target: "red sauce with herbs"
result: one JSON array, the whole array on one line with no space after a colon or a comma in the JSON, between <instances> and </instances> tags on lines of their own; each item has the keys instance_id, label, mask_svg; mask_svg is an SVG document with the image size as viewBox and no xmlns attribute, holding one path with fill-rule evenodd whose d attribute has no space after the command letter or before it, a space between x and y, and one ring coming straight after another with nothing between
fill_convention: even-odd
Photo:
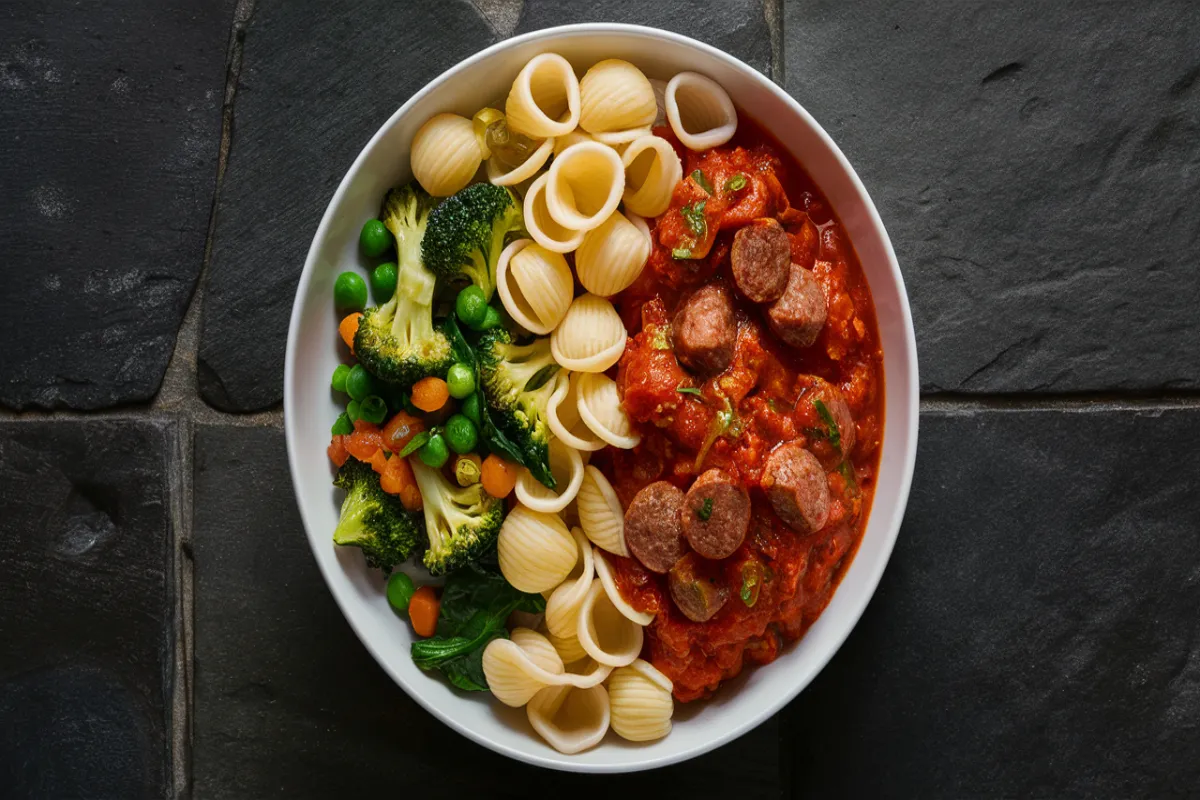
<instances>
[{"instance_id":1,"label":"red sauce with herbs","mask_svg":"<svg viewBox=\"0 0 1200 800\"><path fill-rule=\"evenodd\" d=\"M800 638L826 607L863 534L874 490L884 415L882 356L872 298L854 250L824 198L800 165L760 128L742 116L736 138L728 145L699 155L681 148L666 128L655 131L674 143L683 161L685 178L676 189L671 208L654 222L654 249L641 278L614 300L631 336L617 371L625 409L642 434L642 443L632 451L606 450L593 461L608 475L625 507L639 490L655 480L669 480L685 490L703 470L720 466L749 489L754 509L749 533L738 551L715 565L730 590L730 599L708 622L696 623L683 616L669 598L666 576L654 574L630 558L612 558L621 591L637 609L657 614L647 633L643 656L674 681L676 699L688 701L707 696L745 665L771 662L785 643ZM815 344L805 349L792 349L778 340L765 324L761 308L742 299L737 304L738 331L733 362L727 370L703 381L680 366L671 347L670 323L675 308L689 290L713 280L733 285L728 257L735 230L761 216L777 218L789 235L792 261L812 271L825 295L829 316ZM780 443L799 439L826 465L832 503L828 525L814 533L800 536L776 517L758 485L767 455ZM853 416L856 440L849 458L840 461L812 404L799 402L816 379L825 379L841 390Z\"/></svg>"}]
</instances>

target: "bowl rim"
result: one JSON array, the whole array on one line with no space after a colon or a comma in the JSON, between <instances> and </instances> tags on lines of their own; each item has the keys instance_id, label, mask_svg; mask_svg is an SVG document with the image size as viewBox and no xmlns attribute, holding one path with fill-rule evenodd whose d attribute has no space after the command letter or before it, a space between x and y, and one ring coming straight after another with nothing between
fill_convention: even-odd
<instances>
[{"instance_id":1,"label":"bowl rim","mask_svg":"<svg viewBox=\"0 0 1200 800\"><path fill-rule=\"evenodd\" d=\"M750 711L742 722L689 749L624 765L599 765L572 761L569 756L542 756L524 752L480 734L435 707L388 664L354 615L348 612L345 595L337 589L327 565L312 552L326 585L356 636L387 675L419 705L451 729L494 752L531 765L565 771L596 773L636 772L683 762L717 749L757 727L797 697L827 665L857 625L875 593L893 551L910 494L916 456L919 414L919 376L915 335L907 290L890 238L871 196L839 146L806 109L773 80L734 56L715 47L682 34L643 25L597 22L569 24L536 30L499 41L448 68L408 98L382 124L362 148L332 194L310 244L292 306L284 364L284 433L293 490L310 549L314 547L299 477L297 432L293 425L295 402L292 389L302 306L316 270L317 243L325 239L333 220L333 213L377 142L418 102L441 87L449 79L507 49L546 38L577 37L601 33L669 41L692 48L751 78L803 120L827 147L850 180L871 225L881 233L888 268L898 291L904 335L902 344L909 380L907 419L886 410L886 426L900 425L906 428L907 451L903 455L898 498L887 522L879 559L865 579L866 590L849 612L834 645L816 659L807 680L799 681L768 704Z\"/></svg>"}]
</instances>

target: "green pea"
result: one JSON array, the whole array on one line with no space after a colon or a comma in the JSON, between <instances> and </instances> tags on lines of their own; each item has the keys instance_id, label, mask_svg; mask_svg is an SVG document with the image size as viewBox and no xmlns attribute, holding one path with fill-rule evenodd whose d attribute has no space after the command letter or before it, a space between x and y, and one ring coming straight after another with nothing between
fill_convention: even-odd
<instances>
[{"instance_id":1,"label":"green pea","mask_svg":"<svg viewBox=\"0 0 1200 800\"><path fill-rule=\"evenodd\" d=\"M463 399L473 394L475 390L475 380L473 368L463 363L455 363L449 368L446 379L450 396L456 399Z\"/></svg>"},{"instance_id":2,"label":"green pea","mask_svg":"<svg viewBox=\"0 0 1200 800\"><path fill-rule=\"evenodd\" d=\"M470 285L462 290L457 296L455 306L457 315L462 322L472 328L477 329L483 324L488 306L487 299L483 292L478 286Z\"/></svg>"},{"instance_id":3,"label":"green pea","mask_svg":"<svg viewBox=\"0 0 1200 800\"><path fill-rule=\"evenodd\" d=\"M400 572L395 572L388 578L386 590L387 599L393 610L398 613L406 613L410 601L415 591L415 585L409 576Z\"/></svg>"},{"instance_id":4,"label":"green pea","mask_svg":"<svg viewBox=\"0 0 1200 800\"><path fill-rule=\"evenodd\" d=\"M432 468L441 468L449 458L449 453L445 439L441 433L434 433L418 452L419 457L423 463Z\"/></svg>"},{"instance_id":5,"label":"green pea","mask_svg":"<svg viewBox=\"0 0 1200 800\"><path fill-rule=\"evenodd\" d=\"M331 429L331 435L347 435L354 432L353 424L347 412L342 412L335 421Z\"/></svg>"},{"instance_id":6,"label":"green pea","mask_svg":"<svg viewBox=\"0 0 1200 800\"><path fill-rule=\"evenodd\" d=\"M392 236L384 224L375 218L365 223L360 234L360 246L364 254L371 258L381 257L392 248L393 244Z\"/></svg>"},{"instance_id":7,"label":"green pea","mask_svg":"<svg viewBox=\"0 0 1200 800\"><path fill-rule=\"evenodd\" d=\"M345 390L353 400L361 401L370 395L377 394L375 382L369 372L361 364L356 364L351 369L346 378L345 385Z\"/></svg>"},{"instance_id":8,"label":"green pea","mask_svg":"<svg viewBox=\"0 0 1200 800\"><path fill-rule=\"evenodd\" d=\"M335 391L342 392L346 392L346 380L351 370L350 366L343 364L339 364L335 369L332 375L331 382L331 386Z\"/></svg>"},{"instance_id":9,"label":"green pea","mask_svg":"<svg viewBox=\"0 0 1200 800\"><path fill-rule=\"evenodd\" d=\"M360 402L352 399L347 405L345 414L348 420L352 423L360 419Z\"/></svg>"},{"instance_id":10,"label":"green pea","mask_svg":"<svg viewBox=\"0 0 1200 800\"><path fill-rule=\"evenodd\" d=\"M334 289L335 305L340 311L360 311L366 306L367 298L367 289L366 284L362 277L356 273L347 271L340 274L336 280Z\"/></svg>"},{"instance_id":11,"label":"green pea","mask_svg":"<svg viewBox=\"0 0 1200 800\"><path fill-rule=\"evenodd\" d=\"M389 301L395 292L397 284L397 265L392 262L385 262L375 267L370 276L372 294L377 305Z\"/></svg>"},{"instance_id":12,"label":"green pea","mask_svg":"<svg viewBox=\"0 0 1200 800\"><path fill-rule=\"evenodd\" d=\"M495 307L488 305L486 309L482 324L479 327L480 330L488 330L499 326L503 320L499 312Z\"/></svg>"},{"instance_id":13,"label":"green pea","mask_svg":"<svg viewBox=\"0 0 1200 800\"><path fill-rule=\"evenodd\" d=\"M477 426L482 426L482 418L480 406L479 393L474 393L464 398L461 404L461 413L465 416Z\"/></svg>"},{"instance_id":14,"label":"green pea","mask_svg":"<svg viewBox=\"0 0 1200 800\"><path fill-rule=\"evenodd\" d=\"M465 454L473 451L478 442L478 434L475 424L463 414L459 413L450 417L445 424L445 437L451 449L458 454Z\"/></svg>"},{"instance_id":15,"label":"green pea","mask_svg":"<svg viewBox=\"0 0 1200 800\"><path fill-rule=\"evenodd\" d=\"M384 400L377 395L371 395L364 398L360 403L359 413L361 418L374 424L379 424L383 421L387 414L387 406Z\"/></svg>"}]
</instances>

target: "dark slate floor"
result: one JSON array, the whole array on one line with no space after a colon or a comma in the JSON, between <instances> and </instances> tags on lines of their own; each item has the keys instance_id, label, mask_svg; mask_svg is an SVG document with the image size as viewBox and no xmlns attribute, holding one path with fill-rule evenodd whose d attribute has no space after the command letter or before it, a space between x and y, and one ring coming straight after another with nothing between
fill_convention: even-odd
<instances>
[{"instance_id":1,"label":"dark slate floor","mask_svg":"<svg viewBox=\"0 0 1200 800\"><path fill-rule=\"evenodd\" d=\"M1 316L10 322L0 352L0 780L0 798L317 798L419 791L426 797L515 796L591 789L696 797L1179 797L1200 794L1200 208L1200 12L1193 2L952 2L454 0L438 4L291 0L126 0L101 6L16 0L0 9ZM859 170L889 227L908 281L922 360L923 408L917 471L901 538L877 596L846 645L806 693L767 724L709 757L649 774L598 779L536 771L482 750L436 722L385 677L341 618L308 553L287 474L280 408L283 343L296 277L323 207L355 153L392 109L444 67L505 36L562 22L622 20L676 29L727 50L778 80L826 126Z\"/></svg>"}]
</instances>

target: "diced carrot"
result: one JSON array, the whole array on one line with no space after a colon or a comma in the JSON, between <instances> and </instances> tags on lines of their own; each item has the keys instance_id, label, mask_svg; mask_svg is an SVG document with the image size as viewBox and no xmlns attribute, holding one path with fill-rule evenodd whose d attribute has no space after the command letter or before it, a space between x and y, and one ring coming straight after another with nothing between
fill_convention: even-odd
<instances>
[{"instance_id":1,"label":"diced carrot","mask_svg":"<svg viewBox=\"0 0 1200 800\"><path fill-rule=\"evenodd\" d=\"M419 510L422 506L421 496L411 469L406 459L394 455L388 462L385 470L381 476L381 486L385 492L398 496L407 509L411 511Z\"/></svg>"},{"instance_id":2,"label":"diced carrot","mask_svg":"<svg viewBox=\"0 0 1200 800\"><path fill-rule=\"evenodd\" d=\"M425 425L420 419L401 410L393 416L383 430L383 446L393 452L399 452L405 447L413 436L425 430Z\"/></svg>"},{"instance_id":3,"label":"diced carrot","mask_svg":"<svg viewBox=\"0 0 1200 800\"><path fill-rule=\"evenodd\" d=\"M374 454L370 457L370 462L374 471L382 476L386 471L389 459L382 448L376 450Z\"/></svg>"},{"instance_id":4,"label":"diced carrot","mask_svg":"<svg viewBox=\"0 0 1200 800\"><path fill-rule=\"evenodd\" d=\"M420 511L423 507L423 499L418 487L415 484L403 487L400 493L400 499L403 506L410 511Z\"/></svg>"},{"instance_id":5,"label":"diced carrot","mask_svg":"<svg viewBox=\"0 0 1200 800\"><path fill-rule=\"evenodd\" d=\"M353 422L356 433L365 433L367 434L380 433L380 428L375 424L367 420L361 418Z\"/></svg>"},{"instance_id":6,"label":"diced carrot","mask_svg":"<svg viewBox=\"0 0 1200 800\"><path fill-rule=\"evenodd\" d=\"M409 603L408 614L415 633L423 637L430 637L434 635L440 610L440 602L433 587L426 585L418 588L414 593Z\"/></svg>"},{"instance_id":7,"label":"diced carrot","mask_svg":"<svg viewBox=\"0 0 1200 800\"><path fill-rule=\"evenodd\" d=\"M363 420L359 420L354 423L355 432L345 437L345 445L350 454L361 461L370 462L383 443L382 434L378 426Z\"/></svg>"},{"instance_id":8,"label":"diced carrot","mask_svg":"<svg viewBox=\"0 0 1200 800\"><path fill-rule=\"evenodd\" d=\"M354 349L354 340L362 314L361 312L355 312L345 317L340 323L338 328L340 336L352 353Z\"/></svg>"},{"instance_id":9,"label":"diced carrot","mask_svg":"<svg viewBox=\"0 0 1200 800\"><path fill-rule=\"evenodd\" d=\"M419 409L426 412L433 412L443 407L449 398L449 392L447 384L443 379L431 376L422 379L414 384L412 388L411 402Z\"/></svg>"},{"instance_id":10,"label":"diced carrot","mask_svg":"<svg viewBox=\"0 0 1200 800\"><path fill-rule=\"evenodd\" d=\"M517 470L515 466L491 453L483 462L482 466L481 481L484 489L492 496L498 498L503 498L513 491L517 478Z\"/></svg>"},{"instance_id":11,"label":"diced carrot","mask_svg":"<svg viewBox=\"0 0 1200 800\"><path fill-rule=\"evenodd\" d=\"M334 435L327 450L330 459L339 469L347 461L350 456L345 446L345 436L339 435Z\"/></svg>"}]
</instances>

